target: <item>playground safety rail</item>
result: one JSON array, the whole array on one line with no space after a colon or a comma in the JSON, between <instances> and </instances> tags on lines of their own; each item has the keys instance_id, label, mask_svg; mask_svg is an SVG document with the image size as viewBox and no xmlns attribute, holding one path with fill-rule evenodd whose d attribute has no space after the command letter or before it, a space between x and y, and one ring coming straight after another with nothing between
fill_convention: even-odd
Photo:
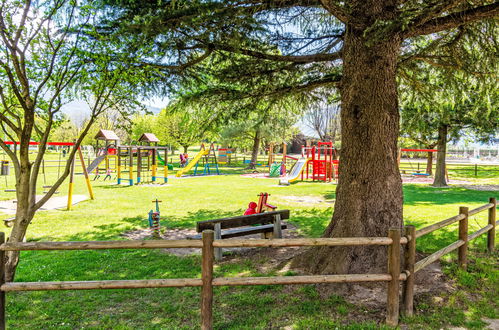
<instances>
[{"instance_id":1,"label":"playground safety rail","mask_svg":"<svg viewBox=\"0 0 499 330\"><path fill-rule=\"evenodd\" d=\"M5 242L5 233L0 232L0 304L0 329L5 329L6 320L5 309L6 292L17 291L113 289L181 287L201 287L201 329L213 329L213 286L281 285L331 283L372 282L387 282L387 304L386 323L395 327L398 323L400 310L399 283L403 280L403 312L407 315L413 315L414 279L415 273L449 252L459 248L459 266L466 269L468 241L488 232L487 248L490 253L494 250L496 221L496 198L490 198L489 203L469 211L467 207L460 207L460 214L416 231L414 226L405 226L403 236L400 228L390 228L387 237L308 238L286 239L251 239L215 240L213 230L203 231L201 240L113 241L39 242L21 242L11 243ZM157 249L160 248L202 248L201 279L190 278L133 280L65 281L37 282L5 282L5 251L62 250L136 249ZM247 277L225 277L213 278L214 248L241 247L289 247L291 246L388 246L387 272L376 274L309 275L295 276ZM416 238L459 221L459 240L421 260L416 263ZM468 217L488 209L488 225L468 236ZM401 249L403 245L404 268L401 272Z\"/></svg>"}]
</instances>

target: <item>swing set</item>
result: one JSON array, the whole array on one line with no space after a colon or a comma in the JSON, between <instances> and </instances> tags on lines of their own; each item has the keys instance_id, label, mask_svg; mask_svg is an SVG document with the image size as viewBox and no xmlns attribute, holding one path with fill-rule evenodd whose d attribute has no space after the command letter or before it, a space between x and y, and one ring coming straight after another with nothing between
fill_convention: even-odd
<instances>
[{"instance_id":1,"label":"swing set","mask_svg":"<svg viewBox=\"0 0 499 330\"><path fill-rule=\"evenodd\" d=\"M416 169L411 161L416 153L429 153L433 154L439 151L436 149L413 149L403 148L399 150L398 157L398 164L400 169L402 153L408 153L409 157L405 158L410 167L411 172L410 175L417 177L427 177L431 176L431 172L429 171L432 165L432 160L427 164L426 168L423 173L419 166L419 162ZM445 169L445 174L448 181L449 179L448 174L447 167ZM402 168L402 174L405 174L405 170Z\"/></svg>"},{"instance_id":2,"label":"swing set","mask_svg":"<svg viewBox=\"0 0 499 330\"><path fill-rule=\"evenodd\" d=\"M85 179L88 192L91 200L95 199L93 191L81 149L82 148L78 148L77 152ZM74 185L74 170L76 155L71 162L68 190L67 206L67 210L71 210ZM10 166L8 160L2 160L1 163L2 164L1 175L6 177L5 178L6 187L5 192L16 192L16 189L8 189L8 180L7 178L10 173ZM74 146L74 143L68 142L47 142L46 146L57 146L65 148L69 148ZM47 185L46 167L45 160L42 160L43 188L48 189L52 188L53 185ZM59 154L58 164L57 177L58 179L60 176L61 161L62 150ZM12 141L3 141L7 145L12 145L15 147L21 143ZM29 146L37 146L41 144L38 142L29 142ZM47 191L43 192L47 194Z\"/></svg>"}]
</instances>

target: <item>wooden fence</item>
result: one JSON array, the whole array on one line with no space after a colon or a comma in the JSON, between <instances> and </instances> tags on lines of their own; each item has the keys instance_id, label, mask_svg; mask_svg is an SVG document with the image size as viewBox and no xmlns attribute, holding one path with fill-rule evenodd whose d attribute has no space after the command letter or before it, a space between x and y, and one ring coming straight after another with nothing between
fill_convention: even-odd
<instances>
[{"instance_id":1,"label":"wooden fence","mask_svg":"<svg viewBox=\"0 0 499 330\"><path fill-rule=\"evenodd\" d=\"M458 215L416 231L414 226L405 226L403 234L400 228L390 229L387 237L316 238L278 239L246 239L214 240L214 232L210 230L203 231L202 240L115 241L59 242L33 242L5 243L5 234L0 232L0 260L5 261L5 251L52 250L139 249L176 248L202 248L202 275L200 279L189 278L167 279L132 280L72 281L42 282L4 282L5 265L3 261L0 266L0 329L5 329L5 293L12 291L66 290L112 289L180 287L201 287L201 329L213 329L213 286L278 285L365 282L387 282L387 303L386 324L394 326L398 324L399 314L399 283L403 280L403 312L407 315L413 315L414 278L415 273L455 249L459 249L458 260L461 267L466 268L468 242L484 233L488 233L487 247L490 253L494 248L496 221L496 199L491 197L489 203L472 210L462 206ZM376 274L356 274L256 277L228 277L214 278L213 274L214 258L214 248L243 247L289 247L292 246L388 246L387 272ZM415 263L417 238L454 223L459 221L459 240ZM488 209L488 225L468 236L468 217ZM401 250L404 251L404 268L401 272Z\"/></svg>"}]
</instances>

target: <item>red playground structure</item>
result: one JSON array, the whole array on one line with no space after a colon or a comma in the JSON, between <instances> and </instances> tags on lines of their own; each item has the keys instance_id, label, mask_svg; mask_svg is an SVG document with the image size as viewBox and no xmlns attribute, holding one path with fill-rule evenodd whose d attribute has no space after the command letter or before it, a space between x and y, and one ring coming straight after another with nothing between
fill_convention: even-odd
<instances>
[{"instance_id":1,"label":"red playground structure","mask_svg":"<svg viewBox=\"0 0 499 330\"><path fill-rule=\"evenodd\" d=\"M330 182L338 177L338 170L339 160L334 159L336 150L333 145L333 142L318 142L317 146L302 146L302 157L308 159L306 171L302 171L301 175L302 181L306 176L306 180L310 178L314 181L319 181Z\"/></svg>"}]
</instances>

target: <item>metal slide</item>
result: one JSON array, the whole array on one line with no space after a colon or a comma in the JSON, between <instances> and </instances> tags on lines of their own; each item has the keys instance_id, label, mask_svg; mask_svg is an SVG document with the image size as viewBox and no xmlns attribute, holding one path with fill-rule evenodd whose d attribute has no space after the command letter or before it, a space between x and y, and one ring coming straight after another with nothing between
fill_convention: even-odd
<instances>
[{"instance_id":1,"label":"metal slide","mask_svg":"<svg viewBox=\"0 0 499 330\"><path fill-rule=\"evenodd\" d=\"M209 148L207 149L202 149L186 166L178 171L177 170L176 177L180 177L189 171L192 167L196 165L199 160L205 155L209 153L210 149Z\"/></svg>"},{"instance_id":2,"label":"metal slide","mask_svg":"<svg viewBox=\"0 0 499 330\"><path fill-rule=\"evenodd\" d=\"M91 164L87 167L87 173L89 173L89 174L105 159L106 155L101 155L94 159Z\"/></svg>"},{"instance_id":3,"label":"metal slide","mask_svg":"<svg viewBox=\"0 0 499 330\"><path fill-rule=\"evenodd\" d=\"M306 165L311 158L300 158L293 166L289 174L285 177L280 179L279 184L282 185L288 185L292 182L299 180L301 174L306 167Z\"/></svg>"}]
</instances>

